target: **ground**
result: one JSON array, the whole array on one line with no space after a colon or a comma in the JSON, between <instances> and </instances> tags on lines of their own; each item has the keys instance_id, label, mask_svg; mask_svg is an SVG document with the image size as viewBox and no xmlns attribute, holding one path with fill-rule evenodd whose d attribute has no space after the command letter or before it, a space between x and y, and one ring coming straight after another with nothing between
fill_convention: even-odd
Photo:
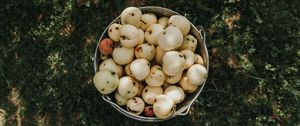
<instances>
[{"instance_id":1,"label":"ground","mask_svg":"<svg viewBox=\"0 0 300 126\"><path fill-rule=\"evenodd\" d=\"M121 1L111 0L107 1L103 0L55 0L51 1L45 0L9 0L0 2L0 120L0 126L5 125L9 126L58 125L149 125L168 125L172 126L183 125L218 125L277 125L300 125L300 78L299 74L300 62L300 2L296 0L287 0L283 1L273 0L195 0L187 1L179 0L175 1L169 0L133 0ZM102 100L92 81L93 73L93 54L100 35L109 23L125 8L129 6L149 6L147 5L167 7L184 15L194 24L203 26L207 34L207 41L210 58L210 66L209 77L203 92L196 101L187 116L178 117L162 123L142 123L123 116Z\"/></svg>"}]
</instances>

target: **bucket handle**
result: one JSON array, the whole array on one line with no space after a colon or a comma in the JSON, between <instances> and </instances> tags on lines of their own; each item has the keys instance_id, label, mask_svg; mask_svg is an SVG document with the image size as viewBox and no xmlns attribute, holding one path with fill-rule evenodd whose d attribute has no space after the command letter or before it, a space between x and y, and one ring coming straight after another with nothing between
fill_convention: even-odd
<instances>
[{"instance_id":1,"label":"bucket handle","mask_svg":"<svg viewBox=\"0 0 300 126\"><path fill-rule=\"evenodd\" d=\"M107 95L102 95L102 99L110 104L115 107L120 108L120 106L113 102L111 100Z\"/></svg>"},{"instance_id":2,"label":"bucket handle","mask_svg":"<svg viewBox=\"0 0 300 126\"><path fill-rule=\"evenodd\" d=\"M175 114L176 115L182 116L186 116L189 112L190 109L193 102L189 103L184 109L183 107L183 111L180 112Z\"/></svg>"}]
</instances>

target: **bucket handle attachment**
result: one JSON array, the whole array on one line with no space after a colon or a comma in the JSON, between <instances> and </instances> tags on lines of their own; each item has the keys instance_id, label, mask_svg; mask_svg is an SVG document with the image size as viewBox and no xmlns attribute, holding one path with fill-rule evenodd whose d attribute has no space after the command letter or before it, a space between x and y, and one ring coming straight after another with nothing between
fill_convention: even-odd
<instances>
[{"instance_id":1,"label":"bucket handle attachment","mask_svg":"<svg viewBox=\"0 0 300 126\"><path fill-rule=\"evenodd\" d=\"M205 40L206 36L204 27L201 25L199 25L195 28L197 28L200 34L201 39L204 41L204 44L207 44L205 43L206 41Z\"/></svg>"}]
</instances>

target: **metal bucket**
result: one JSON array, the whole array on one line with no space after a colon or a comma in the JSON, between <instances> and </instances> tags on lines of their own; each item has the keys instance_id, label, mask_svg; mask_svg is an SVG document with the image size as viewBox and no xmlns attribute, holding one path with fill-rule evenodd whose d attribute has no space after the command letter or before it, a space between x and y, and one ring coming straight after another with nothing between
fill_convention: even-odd
<instances>
[{"instance_id":1,"label":"metal bucket","mask_svg":"<svg viewBox=\"0 0 300 126\"><path fill-rule=\"evenodd\" d=\"M114 95L102 95L103 100L110 104L112 106L118 111L126 116L139 121L150 122L158 122L167 120L173 118L177 116L182 116L187 115L192 104L195 101L202 91L205 85L206 79L205 82L200 86L198 88L194 93L190 94L188 94L184 101L181 103L176 105L176 109L174 113L169 117L165 119L160 119L156 117L147 117L143 116L135 115L129 112L125 109L121 107L114 102ZM189 34L191 34L195 36L195 37L198 41L197 47L195 53L199 54L203 57L204 65L208 71L209 67L209 60L207 48L206 46L205 33L202 29L198 30L191 22L191 29ZM146 6L144 7L140 7L141 11L144 13L153 13L157 16L159 17L164 16L169 17L173 15L180 15L180 14L169 9L161 7L153 6ZM100 38L96 48L95 51L94 62L94 66L95 74L98 70L98 67L101 62L100 55L98 48L100 40L101 40L108 37L108 35L107 31L110 25L116 22L120 19L120 16L119 16L113 20L103 32Z\"/></svg>"}]
</instances>

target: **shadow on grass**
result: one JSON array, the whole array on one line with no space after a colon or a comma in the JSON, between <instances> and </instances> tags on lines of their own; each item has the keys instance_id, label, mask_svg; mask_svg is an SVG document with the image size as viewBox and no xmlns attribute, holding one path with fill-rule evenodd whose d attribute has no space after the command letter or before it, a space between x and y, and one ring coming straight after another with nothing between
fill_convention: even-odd
<instances>
[{"instance_id":1,"label":"shadow on grass","mask_svg":"<svg viewBox=\"0 0 300 126\"><path fill-rule=\"evenodd\" d=\"M1 17L0 49L1 53L0 66L0 108L6 112L6 125L137 125L245 125L270 125L299 124L299 78L297 73L299 66L298 60L299 54L297 41L299 41L299 26L299 19L295 15L300 11L295 9L300 2L287 3L283 2L269 4L266 0L262 2L226 1L212 1L206 0L185 2L180 0L175 2L168 0L138 1L133 0L123 1L101 1L95 4L91 1L80 5L75 1L22 1L9 1L1 5L0 13ZM104 29L125 7L131 5L151 5L164 6L185 15L193 23L202 25L207 29L208 37L208 45L211 61L209 78L204 91L193 105L191 111L188 116L178 117L162 123L145 123L136 121L123 116L102 100L99 93L94 87L92 81L93 73L93 54L100 35ZM276 36L284 31L289 32L288 36L282 37ZM287 57L296 57L285 61ZM282 26L281 20L285 22Z\"/></svg>"}]
</instances>

